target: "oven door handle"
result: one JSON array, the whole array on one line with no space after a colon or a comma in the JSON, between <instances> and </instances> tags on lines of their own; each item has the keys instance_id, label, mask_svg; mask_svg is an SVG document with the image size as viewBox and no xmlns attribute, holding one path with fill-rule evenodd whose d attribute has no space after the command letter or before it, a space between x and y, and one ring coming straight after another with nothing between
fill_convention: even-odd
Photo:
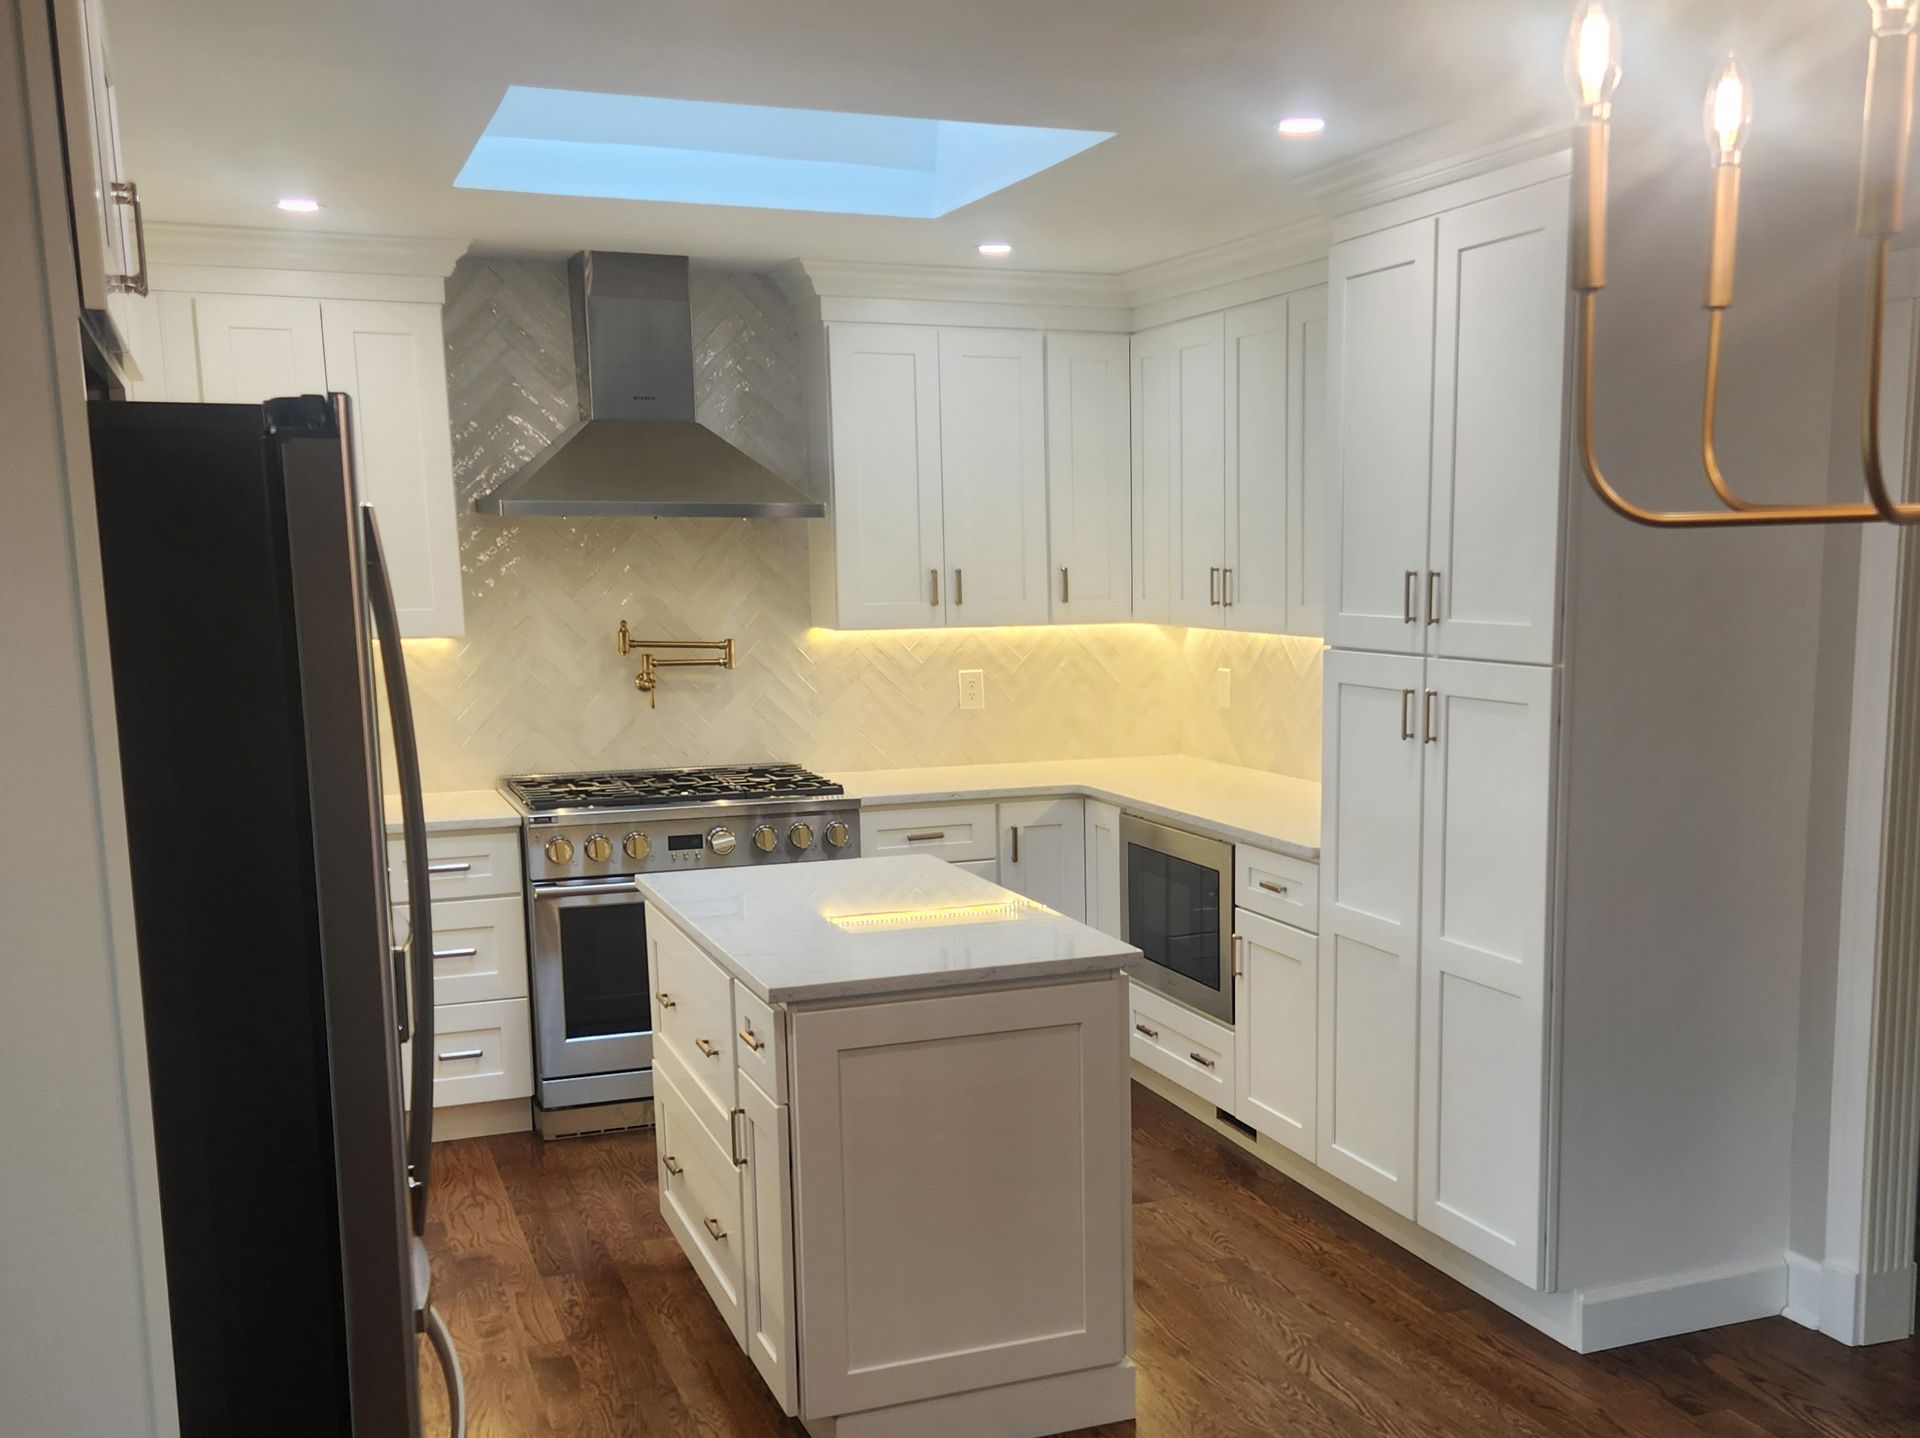
<instances>
[{"instance_id":1,"label":"oven door handle","mask_svg":"<svg viewBox=\"0 0 1920 1438\"><path fill-rule=\"evenodd\" d=\"M641 897L631 880L562 885L532 885L532 896L535 901L565 898L571 896L585 896L621 893L631 893L637 898Z\"/></svg>"}]
</instances>

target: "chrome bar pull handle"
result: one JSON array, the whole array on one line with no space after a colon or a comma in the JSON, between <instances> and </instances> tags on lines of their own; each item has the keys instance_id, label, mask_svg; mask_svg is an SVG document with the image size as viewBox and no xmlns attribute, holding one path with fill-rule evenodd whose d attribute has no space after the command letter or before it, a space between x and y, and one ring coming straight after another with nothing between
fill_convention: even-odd
<instances>
[{"instance_id":1,"label":"chrome bar pull handle","mask_svg":"<svg viewBox=\"0 0 1920 1438\"><path fill-rule=\"evenodd\" d=\"M1440 623L1439 606L1439 591L1441 576L1440 571L1429 571L1427 577L1426 593L1427 613L1426 623L1431 626Z\"/></svg>"},{"instance_id":2,"label":"chrome bar pull handle","mask_svg":"<svg viewBox=\"0 0 1920 1438\"><path fill-rule=\"evenodd\" d=\"M938 567L930 568L930 605L937 608L940 604L940 581Z\"/></svg>"},{"instance_id":3,"label":"chrome bar pull handle","mask_svg":"<svg viewBox=\"0 0 1920 1438\"><path fill-rule=\"evenodd\" d=\"M1227 567L1222 570L1222 579L1221 590L1223 607L1232 607L1233 601L1232 581L1234 572L1232 567Z\"/></svg>"},{"instance_id":4,"label":"chrome bar pull handle","mask_svg":"<svg viewBox=\"0 0 1920 1438\"><path fill-rule=\"evenodd\" d=\"M1414 711L1415 691L1411 689L1403 689L1402 694L1401 717L1402 728L1401 739L1410 740L1415 739L1414 722Z\"/></svg>"},{"instance_id":5,"label":"chrome bar pull handle","mask_svg":"<svg viewBox=\"0 0 1920 1438\"><path fill-rule=\"evenodd\" d=\"M483 1056L483 1050L476 1048L442 1052L438 1053L438 1058L442 1061L453 1061L477 1059Z\"/></svg>"},{"instance_id":6,"label":"chrome bar pull handle","mask_svg":"<svg viewBox=\"0 0 1920 1438\"><path fill-rule=\"evenodd\" d=\"M1404 571L1403 592L1403 623L1412 624L1417 622L1416 605L1416 590L1420 573L1414 570Z\"/></svg>"},{"instance_id":7,"label":"chrome bar pull handle","mask_svg":"<svg viewBox=\"0 0 1920 1438\"><path fill-rule=\"evenodd\" d=\"M735 1168L744 1168L749 1160L744 1153L744 1145L740 1140L739 1122L745 1117L745 1109L737 1107L729 1111L729 1136L730 1158Z\"/></svg>"},{"instance_id":8,"label":"chrome bar pull handle","mask_svg":"<svg viewBox=\"0 0 1920 1438\"><path fill-rule=\"evenodd\" d=\"M963 605L964 601L963 576L963 570L959 567L955 567L953 574L953 604L957 607Z\"/></svg>"},{"instance_id":9,"label":"chrome bar pull handle","mask_svg":"<svg viewBox=\"0 0 1920 1438\"><path fill-rule=\"evenodd\" d=\"M1061 600L1063 604L1070 603L1070 575L1068 566L1062 566L1060 571L1061 577Z\"/></svg>"},{"instance_id":10,"label":"chrome bar pull handle","mask_svg":"<svg viewBox=\"0 0 1920 1438\"><path fill-rule=\"evenodd\" d=\"M432 956L436 959L467 958L477 957L479 950L474 945L451 949L435 949Z\"/></svg>"},{"instance_id":11,"label":"chrome bar pull handle","mask_svg":"<svg viewBox=\"0 0 1920 1438\"><path fill-rule=\"evenodd\" d=\"M1189 1056L1191 1060L1204 1068L1211 1070L1216 1067L1216 1062L1197 1051L1190 1051Z\"/></svg>"},{"instance_id":12,"label":"chrome bar pull handle","mask_svg":"<svg viewBox=\"0 0 1920 1438\"><path fill-rule=\"evenodd\" d=\"M1284 897L1290 892L1288 886L1262 879L1257 882L1257 886L1262 889Z\"/></svg>"},{"instance_id":13,"label":"chrome bar pull handle","mask_svg":"<svg viewBox=\"0 0 1920 1438\"><path fill-rule=\"evenodd\" d=\"M1220 605L1219 590L1220 570L1218 566L1209 568L1209 600L1210 606Z\"/></svg>"},{"instance_id":14,"label":"chrome bar pull handle","mask_svg":"<svg viewBox=\"0 0 1920 1438\"><path fill-rule=\"evenodd\" d=\"M429 875L438 875L462 873L467 873L471 871L473 865L468 861L428 863L426 870Z\"/></svg>"},{"instance_id":15,"label":"chrome bar pull handle","mask_svg":"<svg viewBox=\"0 0 1920 1438\"><path fill-rule=\"evenodd\" d=\"M1423 743L1434 743L1438 741L1438 695L1436 690L1427 690L1424 697L1423 714L1424 731Z\"/></svg>"},{"instance_id":16,"label":"chrome bar pull handle","mask_svg":"<svg viewBox=\"0 0 1920 1438\"><path fill-rule=\"evenodd\" d=\"M129 293L142 297L149 295L149 282L147 248L145 236L143 207L136 182L131 181L112 181L108 186L110 198L115 203L132 207L136 246L136 269L133 275L119 275L108 277L107 286L110 292Z\"/></svg>"},{"instance_id":17,"label":"chrome bar pull handle","mask_svg":"<svg viewBox=\"0 0 1920 1438\"><path fill-rule=\"evenodd\" d=\"M906 838L906 843L932 842L944 840L946 836L945 831L928 831L908 834Z\"/></svg>"},{"instance_id":18,"label":"chrome bar pull handle","mask_svg":"<svg viewBox=\"0 0 1920 1438\"><path fill-rule=\"evenodd\" d=\"M1019 826L1011 826L1010 832L1011 836L1011 863L1017 866L1020 862Z\"/></svg>"}]
</instances>

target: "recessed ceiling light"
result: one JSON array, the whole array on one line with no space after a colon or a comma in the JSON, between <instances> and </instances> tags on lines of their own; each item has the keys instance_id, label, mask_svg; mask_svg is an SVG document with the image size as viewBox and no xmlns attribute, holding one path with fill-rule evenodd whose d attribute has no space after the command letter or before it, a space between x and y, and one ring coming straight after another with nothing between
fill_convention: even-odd
<instances>
[{"instance_id":1,"label":"recessed ceiling light","mask_svg":"<svg viewBox=\"0 0 1920 1438\"><path fill-rule=\"evenodd\" d=\"M1010 256L1013 248L1010 243L998 242L990 242L977 245L978 253L985 257L998 258Z\"/></svg>"},{"instance_id":2,"label":"recessed ceiling light","mask_svg":"<svg viewBox=\"0 0 1920 1438\"><path fill-rule=\"evenodd\" d=\"M277 208L285 212L305 214L317 212L321 207L316 198L289 196L280 198L277 202Z\"/></svg>"},{"instance_id":3,"label":"recessed ceiling light","mask_svg":"<svg viewBox=\"0 0 1920 1438\"><path fill-rule=\"evenodd\" d=\"M1306 137L1320 134L1325 128L1325 119L1315 116L1297 116L1282 119L1277 126L1277 130L1280 135L1290 137Z\"/></svg>"}]
</instances>

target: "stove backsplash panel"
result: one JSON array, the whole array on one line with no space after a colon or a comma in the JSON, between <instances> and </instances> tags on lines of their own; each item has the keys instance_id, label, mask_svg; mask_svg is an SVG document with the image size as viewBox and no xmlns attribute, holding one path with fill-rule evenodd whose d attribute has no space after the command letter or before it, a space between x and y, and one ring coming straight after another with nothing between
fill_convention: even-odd
<instances>
[{"instance_id":1,"label":"stove backsplash panel","mask_svg":"<svg viewBox=\"0 0 1920 1438\"><path fill-rule=\"evenodd\" d=\"M471 503L573 422L575 389L564 263L469 256L448 279L446 321L455 468L467 610L465 638L407 643L425 782L434 790L489 786L506 773L787 758L820 770L1183 752L1317 779L1320 741L1320 644L1316 641L1137 625L855 634L811 628L805 524L772 520L513 519L472 515ZM807 485L803 352L795 315L765 275L695 267L692 283L698 413L704 422L786 478ZM737 670L665 670L651 710L611 637L622 617L641 635L737 639ZM958 709L957 670L984 669L988 704L978 712ZM1212 676L1219 666L1232 668L1232 708L1213 708Z\"/></svg>"}]
</instances>

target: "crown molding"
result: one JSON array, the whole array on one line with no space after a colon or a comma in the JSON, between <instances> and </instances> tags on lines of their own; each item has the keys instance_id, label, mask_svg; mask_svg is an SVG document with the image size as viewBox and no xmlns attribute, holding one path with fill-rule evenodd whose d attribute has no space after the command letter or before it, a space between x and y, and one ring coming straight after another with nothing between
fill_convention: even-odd
<instances>
[{"instance_id":1,"label":"crown molding","mask_svg":"<svg viewBox=\"0 0 1920 1438\"><path fill-rule=\"evenodd\" d=\"M227 268L248 268L446 278L468 247L469 241L432 238L372 236L327 232L153 222L145 230L152 263Z\"/></svg>"},{"instance_id":2,"label":"crown molding","mask_svg":"<svg viewBox=\"0 0 1920 1438\"><path fill-rule=\"evenodd\" d=\"M1118 277L1129 305L1138 308L1225 285L1233 284L1325 258L1328 246L1327 221L1316 215L1219 245L1137 267Z\"/></svg>"},{"instance_id":3,"label":"crown molding","mask_svg":"<svg viewBox=\"0 0 1920 1438\"><path fill-rule=\"evenodd\" d=\"M801 259L775 270L775 281L790 301L852 299L933 301L1005 305L1125 308L1129 301L1118 276L1081 272L1034 271Z\"/></svg>"},{"instance_id":4,"label":"crown molding","mask_svg":"<svg viewBox=\"0 0 1920 1438\"><path fill-rule=\"evenodd\" d=\"M1569 147L1569 126L1534 103L1511 106L1501 117L1459 122L1382 145L1343 161L1308 172L1301 180L1319 213L1333 218L1473 178Z\"/></svg>"}]
</instances>

